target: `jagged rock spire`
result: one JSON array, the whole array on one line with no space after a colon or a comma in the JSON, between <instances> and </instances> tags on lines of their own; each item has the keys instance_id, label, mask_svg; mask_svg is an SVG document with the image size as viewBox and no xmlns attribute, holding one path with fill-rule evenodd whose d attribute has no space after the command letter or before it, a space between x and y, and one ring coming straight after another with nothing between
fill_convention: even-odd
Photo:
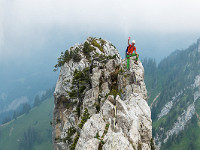
<instances>
[{"instance_id":1,"label":"jagged rock spire","mask_svg":"<svg viewBox=\"0 0 200 150\"><path fill-rule=\"evenodd\" d=\"M53 137L54 149L61 149L66 150L70 149L83 150L96 150L101 149L105 150L120 149L126 150L137 149L151 149L152 143L152 130L151 111L146 101L147 95L146 87L144 81L144 69L141 62L137 65L133 64L135 58L131 58L130 70L126 70L126 60L121 60L119 53L115 47L108 41L102 39L88 38L84 44L76 45L70 49L73 51L79 49L78 53L81 57L80 62L74 62L72 58L61 67L60 74L55 91L55 104L53 124ZM76 81L79 81L79 87L76 86ZM82 102L78 101L80 96L82 98Z\"/></svg>"}]
</instances>

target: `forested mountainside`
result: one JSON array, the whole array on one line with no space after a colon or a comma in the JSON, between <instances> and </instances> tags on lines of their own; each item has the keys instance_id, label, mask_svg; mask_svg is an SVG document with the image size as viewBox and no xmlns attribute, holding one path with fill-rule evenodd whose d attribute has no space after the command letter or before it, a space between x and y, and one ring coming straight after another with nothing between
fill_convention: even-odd
<instances>
[{"instance_id":1,"label":"forested mountainside","mask_svg":"<svg viewBox=\"0 0 200 150\"><path fill-rule=\"evenodd\" d=\"M157 145L158 144L162 149L200 149L200 86L200 39L195 43L184 50L177 50L163 60L157 65L156 64L155 60L149 59L145 59L143 63L145 70L145 82L147 86L148 94L148 102L151 107L152 112L153 128L153 136Z\"/></svg>"},{"instance_id":2,"label":"forested mountainside","mask_svg":"<svg viewBox=\"0 0 200 150\"><path fill-rule=\"evenodd\" d=\"M24 114L19 116L7 123L0 126L0 150L44 150L48 149L49 150L53 150L53 145L51 141L52 139L52 127L51 125L53 113L53 96L50 97L44 100L39 104Z\"/></svg>"}]
</instances>

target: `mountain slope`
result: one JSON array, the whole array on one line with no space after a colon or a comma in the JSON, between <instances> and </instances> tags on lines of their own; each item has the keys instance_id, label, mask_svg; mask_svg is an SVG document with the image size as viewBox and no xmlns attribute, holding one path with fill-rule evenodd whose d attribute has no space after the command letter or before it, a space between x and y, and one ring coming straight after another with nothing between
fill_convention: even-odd
<instances>
[{"instance_id":1,"label":"mountain slope","mask_svg":"<svg viewBox=\"0 0 200 150\"><path fill-rule=\"evenodd\" d=\"M54 86L56 82L58 74L53 72L53 67L50 63L42 64L41 64L35 60L33 62L29 60L28 61L30 62L20 64L12 62L12 61L8 63L1 63L0 66L1 69L0 78L0 125L4 119L8 117L12 117L14 111L19 111L23 104L26 103L32 105L34 101L35 96L40 93L45 91L45 90ZM29 65L27 64L30 63Z\"/></svg>"},{"instance_id":2,"label":"mountain slope","mask_svg":"<svg viewBox=\"0 0 200 150\"><path fill-rule=\"evenodd\" d=\"M200 134L199 117L200 113L199 109L200 97L200 39L197 42L185 50L178 50L173 53L162 61L161 61L156 69L156 76L147 71L145 75L149 94L149 103L152 107L153 131L153 135L157 144L163 149L200 149L200 144L199 140L200 138ZM154 65L146 63L144 66L146 69ZM153 80L155 82L150 82Z\"/></svg>"},{"instance_id":3,"label":"mountain slope","mask_svg":"<svg viewBox=\"0 0 200 150\"><path fill-rule=\"evenodd\" d=\"M50 124L51 119L52 121L53 103L53 97L42 102L42 104L37 107L35 107L27 114L25 114L12 121L1 126L0 127L0 150L17 150L17 149L21 150L25 149L36 150L48 150L53 149L51 141L52 128Z\"/></svg>"}]
</instances>

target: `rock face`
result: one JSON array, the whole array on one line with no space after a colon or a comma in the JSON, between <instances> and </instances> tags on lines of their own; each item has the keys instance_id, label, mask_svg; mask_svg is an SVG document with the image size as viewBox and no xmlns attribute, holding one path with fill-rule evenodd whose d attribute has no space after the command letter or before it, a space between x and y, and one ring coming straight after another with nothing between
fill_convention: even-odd
<instances>
[{"instance_id":1,"label":"rock face","mask_svg":"<svg viewBox=\"0 0 200 150\"><path fill-rule=\"evenodd\" d=\"M107 150L133 150L137 149L148 150L153 147L152 134L152 130L151 111L146 101L147 95L146 87L144 81L144 70L140 60L138 65L134 64L134 58L131 58L130 63L130 70L126 70L126 60L121 60L119 53L116 49L110 42L100 39L92 38L88 38L84 44L76 45L70 49L69 53L77 50L77 54L80 58L78 62L73 60L73 58L69 60L62 65L54 94L55 99L55 103L53 123L53 142L55 150L100 150L98 149Z\"/></svg>"}]
</instances>

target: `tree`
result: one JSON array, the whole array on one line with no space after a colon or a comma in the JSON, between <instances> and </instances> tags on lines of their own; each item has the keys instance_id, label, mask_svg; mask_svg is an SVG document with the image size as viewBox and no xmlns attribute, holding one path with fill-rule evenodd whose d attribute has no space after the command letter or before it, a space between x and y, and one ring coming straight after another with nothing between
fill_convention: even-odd
<instances>
[{"instance_id":1,"label":"tree","mask_svg":"<svg viewBox=\"0 0 200 150\"><path fill-rule=\"evenodd\" d=\"M18 114L15 110L13 114L13 119L16 119L18 116Z\"/></svg>"},{"instance_id":2,"label":"tree","mask_svg":"<svg viewBox=\"0 0 200 150\"><path fill-rule=\"evenodd\" d=\"M39 105L41 102L39 95L37 95L34 100L34 107Z\"/></svg>"},{"instance_id":3,"label":"tree","mask_svg":"<svg viewBox=\"0 0 200 150\"><path fill-rule=\"evenodd\" d=\"M22 139L20 142L19 146L19 150L30 150L38 140L39 138L39 136L35 129L33 127L29 127L27 131L25 131Z\"/></svg>"},{"instance_id":4,"label":"tree","mask_svg":"<svg viewBox=\"0 0 200 150\"><path fill-rule=\"evenodd\" d=\"M9 116L8 116L4 118L2 122L2 124L4 124L10 121L11 121L11 117Z\"/></svg>"},{"instance_id":5,"label":"tree","mask_svg":"<svg viewBox=\"0 0 200 150\"><path fill-rule=\"evenodd\" d=\"M72 83L71 92L68 92L68 93L71 99L72 98L78 98L77 111L78 117L80 117L80 111L82 103L85 93L85 92L87 88L91 88L90 70L90 69L88 66L87 68L86 68L81 71L78 71L77 68L74 72Z\"/></svg>"},{"instance_id":6,"label":"tree","mask_svg":"<svg viewBox=\"0 0 200 150\"><path fill-rule=\"evenodd\" d=\"M22 114L24 114L27 113L25 114L29 113L29 112L31 108L31 106L27 103L25 103L24 105L23 103Z\"/></svg>"}]
</instances>

